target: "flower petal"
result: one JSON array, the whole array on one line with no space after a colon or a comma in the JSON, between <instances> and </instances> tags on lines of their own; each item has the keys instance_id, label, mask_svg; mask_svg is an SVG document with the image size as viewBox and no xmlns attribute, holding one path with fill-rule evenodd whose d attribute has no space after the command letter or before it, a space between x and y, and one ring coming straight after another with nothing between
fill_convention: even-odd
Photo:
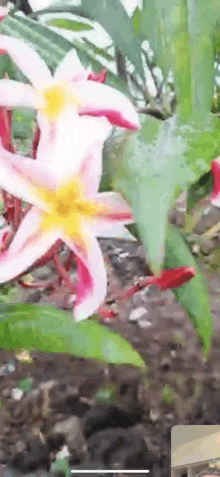
<instances>
[{"instance_id":1,"label":"flower petal","mask_svg":"<svg viewBox=\"0 0 220 477\"><path fill-rule=\"evenodd\" d=\"M123 198L120 193L114 192L103 192L101 193L93 194L88 198L97 202L98 206L103 206L103 211L101 211L100 215L94 219L98 221L103 221L107 227L108 221L111 226L116 222L118 222L126 224L133 223L132 211L130 207Z\"/></svg>"},{"instance_id":2,"label":"flower petal","mask_svg":"<svg viewBox=\"0 0 220 477\"><path fill-rule=\"evenodd\" d=\"M104 302L107 290L107 277L102 253L99 245L97 241L94 237L90 236L89 239L89 247L85 244L84 254L74 243L64 237L63 239L74 253L76 257L77 273L77 296L73 313L75 321L79 321L87 318L95 312L103 302Z\"/></svg>"},{"instance_id":3,"label":"flower petal","mask_svg":"<svg viewBox=\"0 0 220 477\"><path fill-rule=\"evenodd\" d=\"M82 81L75 84L79 92L78 95L83 105L78 108L78 114L87 114L93 116L104 116L111 122L109 123L130 129L139 129L140 125L138 115L134 107L128 98L116 89L101 83L93 81Z\"/></svg>"},{"instance_id":4,"label":"flower petal","mask_svg":"<svg viewBox=\"0 0 220 477\"><path fill-rule=\"evenodd\" d=\"M99 118L95 119L86 117L79 117L74 111L69 111L62 115L55 125L46 124L44 118L40 117L39 124L42 132L37 152L37 161L49 164L53 167L54 172L60 182L66 177L77 173L83 168L84 180L88 175L88 182L90 179L90 175L92 168L92 164L88 171L87 175L83 166L85 160L88 164L91 160L94 167L94 176L100 173L100 164L96 166L96 159L101 163L101 156L91 155L91 150L95 144L102 146L111 129L107 120L102 120L105 118Z\"/></svg>"},{"instance_id":5,"label":"flower petal","mask_svg":"<svg viewBox=\"0 0 220 477\"><path fill-rule=\"evenodd\" d=\"M23 220L8 250L0 255L0 284L13 279L24 272L38 259L43 255L58 238L58 233L55 231L51 231L46 234L42 234L39 229L39 225L41 217L41 214L37 208L32 208L27 214Z\"/></svg>"},{"instance_id":6,"label":"flower petal","mask_svg":"<svg viewBox=\"0 0 220 477\"><path fill-rule=\"evenodd\" d=\"M34 49L31 48L28 44L21 40L4 35L0 35L0 48L6 50L12 59L25 76L29 79L33 86L37 88L42 85L46 82L50 82L52 77L50 72L46 64L43 60L37 53Z\"/></svg>"},{"instance_id":7,"label":"flower petal","mask_svg":"<svg viewBox=\"0 0 220 477\"><path fill-rule=\"evenodd\" d=\"M50 175L42 167L40 168L36 161L11 153L3 148L0 143L0 186L16 197L20 198L31 204L36 205L42 209L47 209L43 201L38 196L36 192L35 185L40 185L52 188L55 188L55 180L52 184L52 174Z\"/></svg>"},{"instance_id":8,"label":"flower petal","mask_svg":"<svg viewBox=\"0 0 220 477\"><path fill-rule=\"evenodd\" d=\"M29 85L18 82L13 80L1 79L0 82L0 105L3 106L10 107L8 108L23 106L21 107L26 107L37 108L40 104L39 100L33 88Z\"/></svg>"},{"instance_id":9,"label":"flower petal","mask_svg":"<svg viewBox=\"0 0 220 477\"><path fill-rule=\"evenodd\" d=\"M76 49L71 49L59 64L55 72L54 78L57 80L74 81L86 80L88 76L88 70L84 69L81 63L75 50Z\"/></svg>"},{"instance_id":10,"label":"flower petal","mask_svg":"<svg viewBox=\"0 0 220 477\"><path fill-rule=\"evenodd\" d=\"M95 132L100 132L99 139L89 148L89 152L85 158L79 171L78 174L82 181L85 182L86 186L87 195L96 194L99 188L102 174L102 154L104 141L106 140L110 133L112 128L110 124L106 118L87 118L87 120L93 121L93 125L97 131ZM95 139L94 135L91 136Z\"/></svg>"},{"instance_id":11,"label":"flower petal","mask_svg":"<svg viewBox=\"0 0 220 477\"><path fill-rule=\"evenodd\" d=\"M0 231L0 252L5 249L5 247L11 234L11 227L9 225L5 225Z\"/></svg>"}]
</instances>

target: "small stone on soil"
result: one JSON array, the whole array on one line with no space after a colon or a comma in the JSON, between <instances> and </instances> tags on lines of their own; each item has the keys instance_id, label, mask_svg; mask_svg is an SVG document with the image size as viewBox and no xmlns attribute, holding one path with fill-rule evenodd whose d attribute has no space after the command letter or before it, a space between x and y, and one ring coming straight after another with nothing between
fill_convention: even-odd
<instances>
[{"instance_id":1,"label":"small stone on soil","mask_svg":"<svg viewBox=\"0 0 220 477\"><path fill-rule=\"evenodd\" d=\"M129 316L129 320L132 321L138 321L142 316L143 318L143 316L148 314L148 310L147 310L143 307L138 307L131 311L130 315Z\"/></svg>"},{"instance_id":2,"label":"small stone on soil","mask_svg":"<svg viewBox=\"0 0 220 477\"><path fill-rule=\"evenodd\" d=\"M13 388L11 391L11 395L12 399L17 400L15 401L19 401L22 398L23 394L24 394L22 390L18 388Z\"/></svg>"},{"instance_id":3,"label":"small stone on soil","mask_svg":"<svg viewBox=\"0 0 220 477\"><path fill-rule=\"evenodd\" d=\"M212 250L214 249L216 242L216 241L212 239L213 240L207 240L201 244L201 249L203 254L205 255L209 255Z\"/></svg>"},{"instance_id":4,"label":"small stone on soil","mask_svg":"<svg viewBox=\"0 0 220 477\"><path fill-rule=\"evenodd\" d=\"M138 323L139 327L143 328L144 329L150 328L152 326L152 322L151 322L147 320L139 320Z\"/></svg>"},{"instance_id":5,"label":"small stone on soil","mask_svg":"<svg viewBox=\"0 0 220 477\"><path fill-rule=\"evenodd\" d=\"M195 243L195 244L192 245L192 252L193 254L198 256L200 252L200 245Z\"/></svg>"}]
</instances>

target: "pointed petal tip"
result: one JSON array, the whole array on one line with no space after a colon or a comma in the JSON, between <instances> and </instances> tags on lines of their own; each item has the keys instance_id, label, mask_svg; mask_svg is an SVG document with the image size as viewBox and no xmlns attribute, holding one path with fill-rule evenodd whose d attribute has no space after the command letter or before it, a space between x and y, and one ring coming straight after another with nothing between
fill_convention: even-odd
<instances>
[{"instance_id":1,"label":"pointed petal tip","mask_svg":"<svg viewBox=\"0 0 220 477\"><path fill-rule=\"evenodd\" d=\"M138 115L133 114L131 119L127 117L119 111L111 109L100 109L94 110L87 108L84 107L79 109L79 114L84 114L89 115L94 117L98 117L105 116L111 124L117 126L125 128L131 130L135 131L140 129L141 126L138 117Z\"/></svg>"},{"instance_id":2,"label":"pointed petal tip","mask_svg":"<svg viewBox=\"0 0 220 477\"><path fill-rule=\"evenodd\" d=\"M78 82L77 86L82 105L78 110L79 115L105 116L113 126L114 125L124 127L131 130L136 130L140 128L140 124L138 114L133 104L124 94L110 86L97 81L90 81L84 81Z\"/></svg>"}]
</instances>

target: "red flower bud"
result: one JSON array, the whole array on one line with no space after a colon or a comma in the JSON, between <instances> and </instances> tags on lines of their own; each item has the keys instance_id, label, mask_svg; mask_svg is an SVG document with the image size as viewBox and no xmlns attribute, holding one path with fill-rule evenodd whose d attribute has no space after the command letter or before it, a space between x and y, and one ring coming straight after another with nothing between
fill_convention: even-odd
<instances>
[{"instance_id":1,"label":"red flower bud","mask_svg":"<svg viewBox=\"0 0 220 477\"><path fill-rule=\"evenodd\" d=\"M148 285L154 285L160 289L161 290L166 290L164 289L179 287L185 283L189 280L195 275L195 271L193 267L179 267L174 269L166 270L162 270L159 276L158 277L154 276L153 277L149 277L148 281Z\"/></svg>"},{"instance_id":2,"label":"red flower bud","mask_svg":"<svg viewBox=\"0 0 220 477\"><path fill-rule=\"evenodd\" d=\"M106 79L106 69L102 69L98 74L91 73L89 74L87 79L90 80L102 83L104 83Z\"/></svg>"}]
</instances>

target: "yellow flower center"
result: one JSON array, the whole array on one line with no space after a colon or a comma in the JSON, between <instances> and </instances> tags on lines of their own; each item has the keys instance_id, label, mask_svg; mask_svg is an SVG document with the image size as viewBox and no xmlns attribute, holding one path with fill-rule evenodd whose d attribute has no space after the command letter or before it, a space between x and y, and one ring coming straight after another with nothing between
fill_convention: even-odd
<instances>
[{"instance_id":1,"label":"yellow flower center","mask_svg":"<svg viewBox=\"0 0 220 477\"><path fill-rule=\"evenodd\" d=\"M42 111L50 120L56 119L59 114L63 111L64 107L70 104L77 109L81 104L80 100L75 93L73 88L65 83L60 82L46 88L41 92L44 104Z\"/></svg>"},{"instance_id":2,"label":"yellow flower center","mask_svg":"<svg viewBox=\"0 0 220 477\"><path fill-rule=\"evenodd\" d=\"M44 213L41 223L42 232L51 228L61 228L66 235L76 241L81 246L86 239L82 229L83 225L83 221L88 220L96 216L102 215L106 211L101 204L99 204L94 201L86 199L84 193L83 185L78 178L77 179L61 186L57 190L51 191L44 189L38 189L38 194L48 206L49 212L44 212Z\"/></svg>"}]
</instances>

